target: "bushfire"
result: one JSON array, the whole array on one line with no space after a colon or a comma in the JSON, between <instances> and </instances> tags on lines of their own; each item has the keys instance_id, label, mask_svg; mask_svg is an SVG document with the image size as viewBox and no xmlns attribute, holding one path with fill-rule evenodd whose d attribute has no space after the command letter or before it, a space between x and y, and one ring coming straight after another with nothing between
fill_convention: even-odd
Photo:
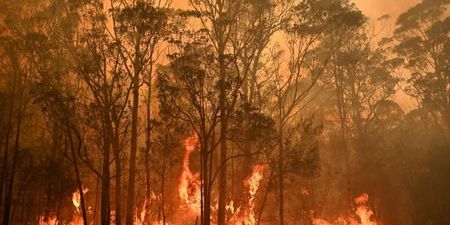
<instances>
[{"instance_id":1,"label":"bushfire","mask_svg":"<svg viewBox=\"0 0 450 225\"><path fill-rule=\"evenodd\" d=\"M201 195L200 184L199 173L194 173L190 170L189 165L190 165L189 160L191 154L196 148L198 144L198 140L196 135L192 135L194 136L189 137L184 141L185 153L183 160L183 169L179 181L179 186L178 188L179 196L183 203L193 214L198 215L200 214Z\"/></svg>"},{"instance_id":2,"label":"bushfire","mask_svg":"<svg viewBox=\"0 0 450 225\"><path fill-rule=\"evenodd\" d=\"M368 194L364 193L355 199L356 207L353 213L349 215L344 217L340 217L333 222L330 222L320 218L313 218L313 225L382 225L382 223L373 218L374 214L371 208L367 205L369 198Z\"/></svg>"},{"instance_id":3,"label":"bushfire","mask_svg":"<svg viewBox=\"0 0 450 225\"><path fill-rule=\"evenodd\" d=\"M195 217L200 215L201 191L199 173L191 171L190 164L190 156L198 147L198 137L194 135L185 139L183 143L185 151L182 163L182 170L178 180L178 192L179 202L188 213ZM229 201L226 207L229 216L227 224L232 225L255 225L259 224L257 220L255 210L257 203L257 196L261 185L264 180L264 174L266 169L266 165L257 164L252 167L251 173L243 182L245 189L245 201L238 207L235 206L233 200ZM384 225L375 219L372 209L368 206L369 196L365 193L354 199L355 207L353 212L346 216L341 216L331 222L317 217L312 213L311 217L313 225ZM74 209L72 217L70 221L60 221L54 213L47 217L41 216L38 217L38 225L82 225L83 221L80 208L81 206L79 190L72 193L72 201ZM169 224L180 225L175 223L167 222L165 224L161 221L146 221L145 219L148 212L146 208L147 202L155 199L156 194L152 193L152 196L145 197L142 207L137 207L134 218L134 225L169 225ZM301 193L309 196L309 191L302 186ZM88 194L88 188L83 188L83 194ZM216 205L212 211L216 213ZM114 215L111 220L114 221ZM93 222L88 223L93 225Z\"/></svg>"}]
</instances>

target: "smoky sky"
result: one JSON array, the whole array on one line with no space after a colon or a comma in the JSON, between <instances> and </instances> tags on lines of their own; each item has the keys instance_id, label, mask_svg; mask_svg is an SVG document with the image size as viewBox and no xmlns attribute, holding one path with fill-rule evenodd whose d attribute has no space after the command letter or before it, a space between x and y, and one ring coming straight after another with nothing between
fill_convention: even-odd
<instances>
[{"instance_id":1,"label":"smoky sky","mask_svg":"<svg viewBox=\"0 0 450 225\"><path fill-rule=\"evenodd\" d=\"M388 19L386 24L382 23L374 23L376 30L381 31L384 36L390 36L395 28L395 23L398 16L408 10L408 9L421 2L423 0L350 0L350 2L354 2L356 5L362 12L364 14L370 18L370 20L375 21L382 16L389 15L389 19ZM395 96L395 100L404 110L408 111L415 107L416 103L408 96L404 92L400 91ZM172 7L177 8L184 9L189 8L189 0L173 0Z\"/></svg>"},{"instance_id":2,"label":"smoky sky","mask_svg":"<svg viewBox=\"0 0 450 225\"><path fill-rule=\"evenodd\" d=\"M391 18L396 18L400 14L421 1L422 0L350 0L355 3L360 10L365 14L371 18L374 19L387 14L391 16ZM173 7L178 8L187 8L189 0L173 0Z\"/></svg>"},{"instance_id":3,"label":"smoky sky","mask_svg":"<svg viewBox=\"0 0 450 225\"><path fill-rule=\"evenodd\" d=\"M375 19L379 17L388 14L393 18L395 18L400 14L405 11L409 8L420 2L420 0L352 0L358 7L362 12L371 18Z\"/></svg>"}]
</instances>

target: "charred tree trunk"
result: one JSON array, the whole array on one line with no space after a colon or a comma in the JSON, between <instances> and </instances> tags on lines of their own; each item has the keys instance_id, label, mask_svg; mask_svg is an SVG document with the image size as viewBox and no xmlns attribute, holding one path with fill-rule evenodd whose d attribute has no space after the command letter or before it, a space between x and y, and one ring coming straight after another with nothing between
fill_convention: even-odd
<instances>
[{"instance_id":1,"label":"charred tree trunk","mask_svg":"<svg viewBox=\"0 0 450 225\"><path fill-rule=\"evenodd\" d=\"M284 217L284 170L283 163L284 155L283 136L284 130L283 123L280 117L279 131L279 135L278 146L279 150L278 159L278 176L279 200L279 225L283 225L285 224Z\"/></svg>"},{"instance_id":2,"label":"charred tree trunk","mask_svg":"<svg viewBox=\"0 0 450 225\"><path fill-rule=\"evenodd\" d=\"M3 165L2 172L0 183L0 203L3 202L4 185L7 184L8 170L9 148L9 144L13 121L13 116L15 104L15 100L16 84L17 74L14 78L13 82L11 98L11 102L9 105L8 120L6 128L5 137L5 144L4 149L2 167ZM3 219L7 216L6 212L5 214L4 212Z\"/></svg>"},{"instance_id":3,"label":"charred tree trunk","mask_svg":"<svg viewBox=\"0 0 450 225\"><path fill-rule=\"evenodd\" d=\"M348 203L352 202L352 198L351 183L350 176L351 172L350 165L350 153L348 147L347 130L347 126L346 122L347 114L345 104L345 100L343 82L342 75L335 74L334 79L335 77L335 81L337 96L337 103L339 114L339 118L341 133L341 141L344 153L344 164L346 173L345 177L346 181L346 188L347 194L346 199ZM335 71L335 73L339 73L339 71ZM346 206L350 209L350 205Z\"/></svg>"},{"instance_id":4,"label":"charred tree trunk","mask_svg":"<svg viewBox=\"0 0 450 225\"><path fill-rule=\"evenodd\" d=\"M13 199L14 191L14 185L17 165L19 146L20 142L21 126L23 113L22 113L20 109L18 115L17 119L16 130L15 140L13 152L10 178L8 181L8 176L6 176L7 182L5 201L4 208L3 225L9 225L11 221L12 197Z\"/></svg>"},{"instance_id":5,"label":"charred tree trunk","mask_svg":"<svg viewBox=\"0 0 450 225\"><path fill-rule=\"evenodd\" d=\"M111 132L108 128L107 124L111 123L109 114L108 110L105 110L105 119L103 127L104 131L103 143L104 153L102 165L102 176L101 199L101 225L110 225L110 160L111 136L110 132Z\"/></svg>"},{"instance_id":6,"label":"charred tree trunk","mask_svg":"<svg viewBox=\"0 0 450 225\"><path fill-rule=\"evenodd\" d=\"M220 84L220 107L220 162L221 170L220 168L219 187L218 214L218 225L225 225L225 210L227 193L227 148L227 125L226 92L225 81L226 77L225 64L225 57L223 53L223 48L219 54Z\"/></svg>"},{"instance_id":7,"label":"charred tree trunk","mask_svg":"<svg viewBox=\"0 0 450 225\"><path fill-rule=\"evenodd\" d=\"M80 196L80 202L81 210L83 221L83 225L88 225L87 216L85 205L84 193L83 192L83 187L80 174L79 167L75 150L74 145L74 143L71 131L69 129L68 133L72 158L72 160L75 172L78 189ZM82 146L82 142L80 137L78 141L79 149L80 150Z\"/></svg>"},{"instance_id":8,"label":"charred tree trunk","mask_svg":"<svg viewBox=\"0 0 450 225\"><path fill-rule=\"evenodd\" d=\"M135 190L136 163L137 145L137 137L138 133L137 129L139 101L139 71L135 68L135 73L133 79L133 97L131 129L131 143L130 156L129 171L128 194L127 208L126 217L126 225L132 225L133 223L134 206ZM137 68L137 65L134 66Z\"/></svg>"},{"instance_id":9,"label":"charred tree trunk","mask_svg":"<svg viewBox=\"0 0 450 225\"><path fill-rule=\"evenodd\" d=\"M149 70L150 72L148 76L147 87L147 91L146 114L146 138L144 162L145 170L146 193L146 197L150 196L151 194L150 185L151 187L150 166L150 159L151 137L151 112L152 90L152 68L153 62L151 62L149 66L150 68ZM150 204L151 203L147 202L145 207L147 208L147 212L149 212ZM148 213L145 215L145 219L147 222L149 214ZM164 217L164 211L163 213L163 219ZM153 59L152 55L150 58Z\"/></svg>"},{"instance_id":10,"label":"charred tree trunk","mask_svg":"<svg viewBox=\"0 0 450 225\"><path fill-rule=\"evenodd\" d=\"M211 225L211 221L210 196L211 195L210 188L210 177L209 168L210 162L208 150L208 141L206 135L205 129L203 126L199 139L201 140L200 149L201 158L200 156L201 163L200 161L201 169L200 167L201 173L201 216L200 214L201 220L201 225Z\"/></svg>"},{"instance_id":11,"label":"charred tree trunk","mask_svg":"<svg viewBox=\"0 0 450 225\"><path fill-rule=\"evenodd\" d=\"M272 170L268 179L268 181L269 181L265 192L264 195L259 212L258 211L258 216L256 221L256 225L259 225L261 221L262 217L266 204L266 202L268 198L271 188L272 190L273 180L274 182L273 176L274 172Z\"/></svg>"},{"instance_id":12,"label":"charred tree trunk","mask_svg":"<svg viewBox=\"0 0 450 225\"><path fill-rule=\"evenodd\" d=\"M162 225L165 225L166 223L165 204L165 188L167 163L167 159L168 157L167 153L169 150L167 145L168 141L168 138L166 134L165 140L164 155L162 168L161 179L161 188L160 186L161 192L161 207L162 221Z\"/></svg>"},{"instance_id":13,"label":"charred tree trunk","mask_svg":"<svg viewBox=\"0 0 450 225\"><path fill-rule=\"evenodd\" d=\"M115 224L117 225L121 225L122 223L122 187L121 182L122 178L121 169L120 148L119 139L119 132L118 123L117 123L115 128L114 129L114 137L112 141L114 157L115 159L115 213ZM112 126L111 129L112 131Z\"/></svg>"}]
</instances>

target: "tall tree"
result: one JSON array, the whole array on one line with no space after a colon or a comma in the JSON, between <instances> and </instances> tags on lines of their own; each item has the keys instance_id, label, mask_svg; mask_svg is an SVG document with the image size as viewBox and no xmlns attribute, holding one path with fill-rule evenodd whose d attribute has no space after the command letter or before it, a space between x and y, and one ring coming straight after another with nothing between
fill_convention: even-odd
<instances>
[{"instance_id":1,"label":"tall tree","mask_svg":"<svg viewBox=\"0 0 450 225\"><path fill-rule=\"evenodd\" d=\"M97 140L101 144L97 146L101 156L100 164L98 167L95 160L91 159L88 151L84 147L84 157L80 157L88 166L101 180L101 204L100 215L102 224L110 224L111 212L110 199L111 177L110 164L111 166L111 155L114 154L116 163L116 184L119 191L116 190L116 206L118 209L118 216L120 222L120 204L121 198L117 197L120 193L120 170L119 141L118 131L121 125L121 120L128 101L129 87L125 85L128 80L123 74L121 67L124 63L119 54L118 45L109 37L105 9L103 3L98 1L93 1L84 5L79 9L72 9L70 4L65 5L66 9L71 9L74 11L68 11L69 16L81 19L75 30L67 29L62 22L60 29L63 37L60 44L68 51L74 63L75 73L89 91L88 95L92 96L92 100L85 101L85 113L82 118L86 121L86 125L91 135L96 134Z\"/></svg>"},{"instance_id":2,"label":"tall tree","mask_svg":"<svg viewBox=\"0 0 450 225\"><path fill-rule=\"evenodd\" d=\"M219 166L220 170L218 188L219 193L217 221L219 225L225 225L226 217L225 209L227 198L227 167L228 155L227 138L229 117L234 108L238 97L237 92L240 89L234 89L230 88L230 82L236 78L244 80L242 76L247 74L237 74L233 66L243 50L255 37L255 25L260 18L251 16L246 18L244 14L249 15L258 13L258 9L263 10L262 8L267 7L269 3L260 2L255 2L244 0L234 1L222 0L218 1L204 0L190 0L191 5L199 15L201 25L207 33L207 37L212 44L217 62L217 66L216 73L219 79L218 85L220 94L218 99L220 111L220 162ZM249 18L252 22L245 24ZM264 46L265 42L263 39L261 45Z\"/></svg>"},{"instance_id":3,"label":"tall tree","mask_svg":"<svg viewBox=\"0 0 450 225\"><path fill-rule=\"evenodd\" d=\"M31 7L40 7L42 2L38 1L33 3L21 2L13 6L2 5L2 9L4 18L2 26L3 30L1 37L0 53L2 56L2 68L1 72L2 77L1 82L7 85L7 89L8 100L5 105L7 110L5 113L7 122L5 128L2 146L3 153L2 160L2 170L0 184L0 199L3 200L3 192L4 194L2 225L9 225L12 221L13 198L15 197L15 188L19 155L22 148L21 145L22 141L23 125L25 123L30 104L33 98L30 92L34 79L38 74L43 73L42 69L46 67L45 60L46 46L40 46L45 44L46 37L39 32L39 28L43 28L40 20L36 20Z\"/></svg>"},{"instance_id":4,"label":"tall tree","mask_svg":"<svg viewBox=\"0 0 450 225\"><path fill-rule=\"evenodd\" d=\"M367 25L361 27L358 31L350 35L343 45L335 54L332 58L329 69L330 77L334 83L333 88L336 93L336 102L338 118L340 129L341 142L344 153L344 166L346 171L347 189L347 197L350 202L353 195L359 191L354 190L356 184L350 181L354 175L356 171L362 171L361 165L367 168L371 154L367 149L370 149L369 138L373 122L388 105L395 93L395 87L398 81L393 74L396 59L392 61L387 58L388 52L380 46L376 46L372 43L374 38L369 36ZM358 170L350 165L350 158L351 152L355 152L357 157L351 160L354 165L359 165ZM365 183L360 181L357 183Z\"/></svg>"},{"instance_id":5,"label":"tall tree","mask_svg":"<svg viewBox=\"0 0 450 225\"><path fill-rule=\"evenodd\" d=\"M279 225L285 225L285 192L285 172L284 163L286 158L285 151L285 139L286 125L291 121L298 116L302 109L309 102L309 95L329 64L331 57L341 46L347 35L355 30L363 22L363 16L354 6L346 1L303 1L297 4L293 9L293 16L287 30L288 35L287 39L289 52L287 56L289 60L288 65L287 72L284 72L283 57L281 52L275 54L275 58L273 71L274 75L274 86L273 90L274 96L273 102L274 106L273 109L276 120L278 132L278 178ZM325 52L318 53L314 50L325 38L331 35L334 37Z\"/></svg>"},{"instance_id":6,"label":"tall tree","mask_svg":"<svg viewBox=\"0 0 450 225\"><path fill-rule=\"evenodd\" d=\"M114 29L113 39L119 44L119 52L121 57L124 62L124 70L131 80L132 93L131 128L131 138L128 185L128 195L126 214L126 224L129 225L133 224L135 198L136 162L138 143L138 123L139 99L141 83L145 76L150 77L146 82L149 82L148 91L147 113L150 117L151 85L151 78L157 45L164 37L166 30L166 26L168 19L167 11L165 8L169 6L170 1L161 1L158 3L143 1L131 2L123 5L118 1L111 1L111 6L113 11L112 18ZM147 126L147 147L146 151L148 152L150 147L149 137L150 133L149 122L149 117L146 124Z\"/></svg>"},{"instance_id":7,"label":"tall tree","mask_svg":"<svg viewBox=\"0 0 450 225\"><path fill-rule=\"evenodd\" d=\"M211 57L211 48L201 39L190 40L195 44L189 43L180 47L181 52L176 54L171 55L171 63L166 67L159 70L158 80L159 86L159 96L161 104L161 112L184 121L191 126L199 140L200 148L200 183L201 187L200 206L200 217L201 224L211 224L211 202L212 186L215 177L213 174L213 152L220 142L214 139L214 131L219 123L219 107L217 103L219 96L215 85L219 80L207 63L213 63Z\"/></svg>"},{"instance_id":8,"label":"tall tree","mask_svg":"<svg viewBox=\"0 0 450 225\"><path fill-rule=\"evenodd\" d=\"M449 2L445 0L424 0L404 13L399 16L394 34L394 39L396 46L394 50L403 61L405 67L409 73L407 80L407 84L406 93L414 97L419 101L420 105L428 110L432 113L438 123L442 127L444 137L449 143L450 123L450 74L449 70L450 56L450 43L449 39L450 27L450 18L448 15Z\"/></svg>"}]
</instances>

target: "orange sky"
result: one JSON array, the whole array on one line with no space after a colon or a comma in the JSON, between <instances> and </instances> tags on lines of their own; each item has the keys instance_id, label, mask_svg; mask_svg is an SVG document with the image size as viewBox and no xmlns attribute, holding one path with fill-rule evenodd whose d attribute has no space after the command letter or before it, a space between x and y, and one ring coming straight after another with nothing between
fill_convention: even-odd
<instances>
[{"instance_id":1,"label":"orange sky","mask_svg":"<svg viewBox=\"0 0 450 225\"><path fill-rule=\"evenodd\" d=\"M420 2L422 0L351 0L359 7L362 12L371 18L374 19L386 14L390 15L394 19L401 13Z\"/></svg>"},{"instance_id":2,"label":"orange sky","mask_svg":"<svg viewBox=\"0 0 450 225\"><path fill-rule=\"evenodd\" d=\"M358 8L366 15L373 20L375 20L380 17L387 14L390 18L386 32L387 32L386 36L387 35L394 30L394 25L397 18L400 14L406 11L406 10L422 1L423 0L349 0L355 3ZM416 103L412 99L402 92L399 92L395 97L396 101L401 105L404 110L408 111L414 107ZM188 7L189 0L173 0L172 7L177 8L184 8Z\"/></svg>"},{"instance_id":3,"label":"orange sky","mask_svg":"<svg viewBox=\"0 0 450 225\"><path fill-rule=\"evenodd\" d=\"M400 14L404 12L411 7L421 2L421 0L352 0L362 12L369 17L374 20L386 14L390 16L391 18L388 25L389 26L387 32L393 31L394 25L397 18ZM408 111L416 107L416 102L402 91L399 91L395 96L395 101L399 103L403 110Z\"/></svg>"},{"instance_id":4,"label":"orange sky","mask_svg":"<svg viewBox=\"0 0 450 225\"><path fill-rule=\"evenodd\" d=\"M406 11L410 7L420 2L422 0L350 0L355 2L358 7L365 14L374 19L375 19L383 15L388 14L392 17L395 18L402 12ZM178 8L184 8L187 6L188 0L174 0L173 7Z\"/></svg>"}]
</instances>

